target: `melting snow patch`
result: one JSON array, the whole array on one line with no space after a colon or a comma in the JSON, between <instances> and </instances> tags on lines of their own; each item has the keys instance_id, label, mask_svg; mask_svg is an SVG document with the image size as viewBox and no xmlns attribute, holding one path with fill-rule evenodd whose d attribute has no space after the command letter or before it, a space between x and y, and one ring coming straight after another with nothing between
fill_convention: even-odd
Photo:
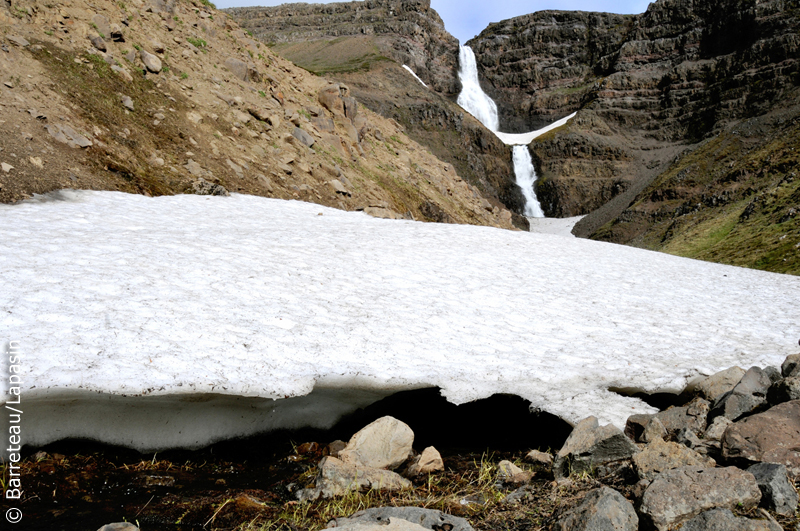
<instances>
[{"instance_id":1,"label":"melting snow patch","mask_svg":"<svg viewBox=\"0 0 800 531\"><path fill-rule=\"evenodd\" d=\"M438 386L449 401L460 404L501 392L530 399L532 405L573 422L590 414L621 427L628 415L653 411L644 402L607 391L610 386L679 392L691 378L732 366L775 365L796 350L800 312L800 278L719 265L588 240L479 227L385 220L308 204L232 194L228 197L181 196L150 198L113 192L61 192L73 200L31 201L0 208L1 327L22 351L22 403L27 422L25 440L36 445L68 436L86 436L143 449L171 446L198 446L225 436L245 435L289 423L324 426L357 407L397 390ZM313 390L335 394L335 405L301 400ZM166 415L179 402L178 414Z\"/></svg>"},{"instance_id":2,"label":"melting snow patch","mask_svg":"<svg viewBox=\"0 0 800 531\"><path fill-rule=\"evenodd\" d=\"M420 83L427 88L428 88L426 84L422 81L410 67L405 64L401 66L406 70Z\"/></svg>"}]
</instances>

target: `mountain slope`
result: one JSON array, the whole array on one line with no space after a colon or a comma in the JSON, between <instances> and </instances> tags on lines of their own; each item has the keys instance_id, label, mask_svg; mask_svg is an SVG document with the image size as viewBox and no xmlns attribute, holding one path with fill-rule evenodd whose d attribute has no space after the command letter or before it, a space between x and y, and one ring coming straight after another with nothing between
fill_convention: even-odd
<instances>
[{"instance_id":1,"label":"mountain slope","mask_svg":"<svg viewBox=\"0 0 800 531\"><path fill-rule=\"evenodd\" d=\"M56 4L27 0L0 4L0 31L3 43L0 55L0 163L0 201L7 202L62 188L106 189L153 195L220 191L219 185L230 191L312 202L348 210L363 210L373 215L511 227L511 212L487 202L478 190L463 181L452 167L406 136L402 126L361 107L345 87L333 86L284 60L253 39L226 15L200 2L149 0L87 2L76 0Z\"/></svg>"}]
</instances>

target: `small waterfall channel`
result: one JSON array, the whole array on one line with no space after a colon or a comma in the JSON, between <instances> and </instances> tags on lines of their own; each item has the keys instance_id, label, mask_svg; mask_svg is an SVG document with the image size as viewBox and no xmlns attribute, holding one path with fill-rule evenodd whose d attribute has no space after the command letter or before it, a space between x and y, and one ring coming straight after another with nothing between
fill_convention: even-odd
<instances>
[{"instance_id":1,"label":"small waterfall channel","mask_svg":"<svg viewBox=\"0 0 800 531\"><path fill-rule=\"evenodd\" d=\"M566 123L575 113L540 130L521 134L508 134L499 132L499 122L497 106L491 98L484 93L479 83L475 55L469 46L460 46L459 61L460 59L459 78L462 84L462 90L458 97L457 102L462 108L471 114L492 131L505 143L512 146L512 153L516 182L521 189L526 200L524 211L525 217L545 218L543 211L534 191L534 184L537 177L527 145L537 136Z\"/></svg>"}]
</instances>

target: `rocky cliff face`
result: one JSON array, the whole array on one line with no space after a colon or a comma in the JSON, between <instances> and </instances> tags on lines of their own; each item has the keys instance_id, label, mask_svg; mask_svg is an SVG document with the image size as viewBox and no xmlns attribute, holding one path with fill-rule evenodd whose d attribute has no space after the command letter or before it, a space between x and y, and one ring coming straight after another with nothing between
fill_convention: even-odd
<instances>
[{"instance_id":1,"label":"rocky cliff face","mask_svg":"<svg viewBox=\"0 0 800 531\"><path fill-rule=\"evenodd\" d=\"M430 6L430 0L366 0L366 1L325 4L286 4L271 8L251 7L226 10L255 36L268 43L281 43L310 42L340 37L373 36L381 53L399 63L409 65L429 85L439 92L445 94L457 94L460 89L457 73L458 41L444 29L444 25L438 14Z\"/></svg>"},{"instance_id":2,"label":"rocky cliff face","mask_svg":"<svg viewBox=\"0 0 800 531\"><path fill-rule=\"evenodd\" d=\"M614 220L615 229L607 228L595 236L623 243L635 243L660 249L653 239L642 238L656 220L650 216L655 209L663 222L665 207L658 198L674 197L675 191L653 189L650 184L694 164L688 160L698 150L708 150L707 142L729 134L738 135L744 123L772 114L792 120L800 76L798 72L798 2L788 1L719 0L708 2L686 0L658 0L643 15L625 16L597 13L540 12L493 24L469 43L476 52L486 88L500 105L502 129L517 131L533 128L580 109L573 123L533 142L531 149L542 181L537 192L550 216L585 214L604 205L575 228L583 235L593 234L599 227ZM750 140L762 146L776 139L778 120L758 121L762 136ZM773 185L771 180L755 180L739 194L751 198ZM705 205L695 193L711 197L719 192L716 185L706 182L701 193L684 190L679 194ZM624 212L633 202L640 205L636 217ZM674 217L686 214L670 203ZM665 243L675 234L669 231ZM634 217L637 229L630 228Z\"/></svg>"}]
</instances>

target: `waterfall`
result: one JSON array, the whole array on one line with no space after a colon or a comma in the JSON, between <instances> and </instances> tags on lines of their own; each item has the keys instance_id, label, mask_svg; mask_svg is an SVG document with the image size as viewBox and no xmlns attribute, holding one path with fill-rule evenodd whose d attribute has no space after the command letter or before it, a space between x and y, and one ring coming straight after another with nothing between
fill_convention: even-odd
<instances>
[{"instance_id":1,"label":"waterfall","mask_svg":"<svg viewBox=\"0 0 800 531\"><path fill-rule=\"evenodd\" d=\"M545 217L543 211L534 191L534 184L537 177L527 145L522 145L515 142L517 138L510 136L510 142L499 133L499 120L497 107L494 101L484 93L479 83L477 65L474 53L469 46L460 46L459 57L460 61L459 78L462 84L462 90L458 97L457 102L461 107L471 114L485 126L500 137L503 142L513 145L512 151L516 183L521 189L526 201L524 209L524 216L541 218Z\"/></svg>"},{"instance_id":2,"label":"waterfall","mask_svg":"<svg viewBox=\"0 0 800 531\"><path fill-rule=\"evenodd\" d=\"M457 103L489 129L496 133L499 129L499 121L497 107L494 101L484 93L479 83L477 66L475 56L470 47L466 46L460 46L459 59L460 63L459 78L462 84L462 90L457 99Z\"/></svg>"},{"instance_id":3,"label":"waterfall","mask_svg":"<svg viewBox=\"0 0 800 531\"><path fill-rule=\"evenodd\" d=\"M512 149L514 169L517 185L521 188L526 201L524 212L525 217L543 218L545 216L535 193L534 184L537 178L530 153L527 146L523 145L515 145Z\"/></svg>"}]
</instances>

